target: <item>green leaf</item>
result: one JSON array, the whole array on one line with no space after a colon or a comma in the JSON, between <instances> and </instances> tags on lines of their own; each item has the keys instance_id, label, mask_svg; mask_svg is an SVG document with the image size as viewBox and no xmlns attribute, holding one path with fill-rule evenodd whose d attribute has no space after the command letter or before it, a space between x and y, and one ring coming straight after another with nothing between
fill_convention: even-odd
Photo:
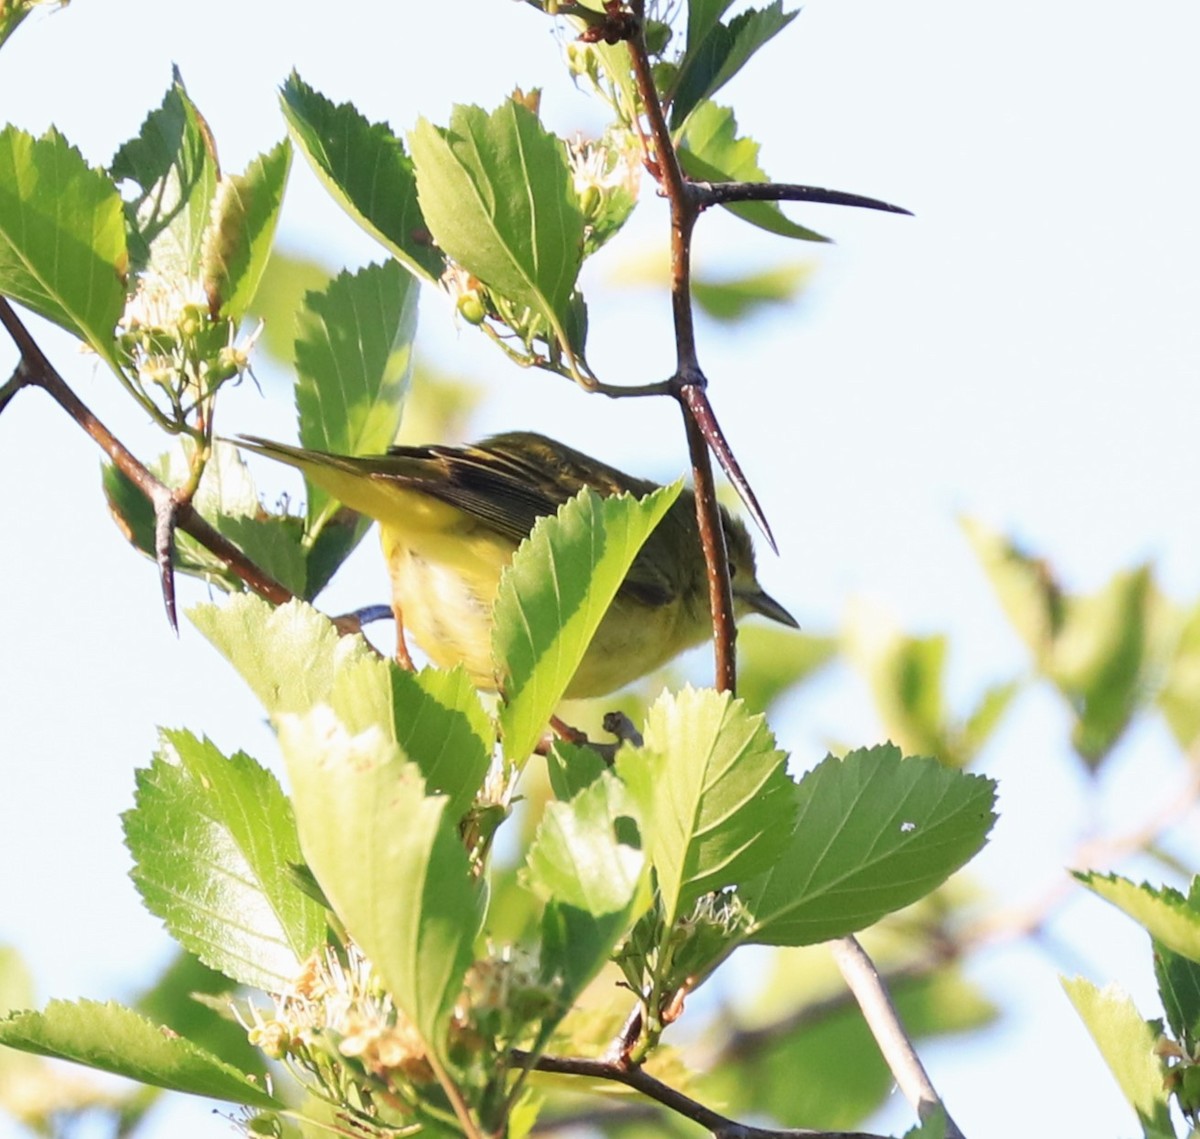
<instances>
[{"instance_id":1,"label":"green leaf","mask_svg":"<svg viewBox=\"0 0 1200 1139\"><path fill-rule=\"evenodd\" d=\"M447 814L457 819L471 806L490 767L496 731L463 667L447 670L428 668L414 674L390 661L363 659L341 669L335 678L328 702L351 736L375 727L390 732L404 759L415 762L430 792L448 796Z\"/></svg>"},{"instance_id":2,"label":"green leaf","mask_svg":"<svg viewBox=\"0 0 1200 1139\"><path fill-rule=\"evenodd\" d=\"M789 847L773 869L743 889L743 897L755 920L748 941L781 945L804 945L832 939L867 927L886 914L901 909L933 890L981 849L994 822L995 783L980 776L961 774L924 757L903 757L894 745L852 751L843 761L830 756L802 779L797 788L798 817Z\"/></svg>"},{"instance_id":3,"label":"green leaf","mask_svg":"<svg viewBox=\"0 0 1200 1139\"><path fill-rule=\"evenodd\" d=\"M527 884L546 901L554 900L595 916L625 911L637 897L646 862L638 835L637 810L624 785L610 773L605 773L569 802L553 801L548 804L526 859Z\"/></svg>"},{"instance_id":4,"label":"green leaf","mask_svg":"<svg viewBox=\"0 0 1200 1139\"><path fill-rule=\"evenodd\" d=\"M701 895L739 884L768 869L787 846L795 815L794 786L786 774L786 755L776 747L762 717L749 714L742 703L726 693L688 688L678 693L664 692L649 713L644 731L645 748L623 748L618 758L618 772L645 806L647 846L663 902L663 923L669 928Z\"/></svg>"},{"instance_id":5,"label":"green leaf","mask_svg":"<svg viewBox=\"0 0 1200 1139\"><path fill-rule=\"evenodd\" d=\"M254 692L273 719L283 712L302 712L328 700L337 672L359 660L374 659L374 653L360 636L340 637L330 620L303 602L293 601L277 608L252 594L234 595L224 605L203 604L192 608L188 615L199 631L226 657Z\"/></svg>"},{"instance_id":6,"label":"green leaf","mask_svg":"<svg viewBox=\"0 0 1200 1139\"><path fill-rule=\"evenodd\" d=\"M554 740L547 758L547 772L555 798L564 801L569 801L599 778L609 768L602 757L594 748L577 745L561 740Z\"/></svg>"},{"instance_id":7,"label":"green leaf","mask_svg":"<svg viewBox=\"0 0 1200 1139\"><path fill-rule=\"evenodd\" d=\"M311 592L308 583L308 569L302 539L302 523L292 515L220 515L212 520L216 528L242 550L252 562L297 597L308 597ZM243 588L242 580L236 579L237 588ZM226 576L233 576L230 570Z\"/></svg>"},{"instance_id":8,"label":"green leaf","mask_svg":"<svg viewBox=\"0 0 1200 1139\"><path fill-rule=\"evenodd\" d=\"M1191 1055L1200 1040L1200 964L1178 954L1155 942L1154 947L1154 961L1155 975L1167 1020L1175 1037Z\"/></svg>"},{"instance_id":9,"label":"green leaf","mask_svg":"<svg viewBox=\"0 0 1200 1139\"><path fill-rule=\"evenodd\" d=\"M711 33L724 13L732 4L734 0L688 0L688 7L686 46L689 51L698 47Z\"/></svg>"},{"instance_id":10,"label":"green leaf","mask_svg":"<svg viewBox=\"0 0 1200 1139\"><path fill-rule=\"evenodd\" d=\"M955 753L957 766L966 766L976 757L988 741L1022 687L1018 679L998 683L986 689L960 729Z\"/></svg>"},{"instance_id":11,"label":"green leaf","mask_svg":"<svg viewBox=\"0 0 1200 1139\"><path fill-rule=\"evenodd\" d=\"M793 630L750 624L738 630L738 696L752 713L766 713L779 700L833 660L837 651L837 641L832 637L805 633Z\"/></svg>"},{"instance_id":12,"label":"green leaf","mask_svg":"<svg viewBox=\"0 0 1200 1139\"><path fill-rule=\"evenodd\" d=\"M294 887L289 867L302 859L289 804L275 778L242 752L227 758L212 744L184 732L163 732L161 747L151 767L139 771L135 808L123 816L126 840L135 864L131 875L148 909L162 920L176 940L212 968L241 983L275 993L285 991L298 975L303 962L324 940L326 925L324 911Z\"/></svg>"},{"instance_id":13,"label":"green leaf","mask_svg":"<svg viewBox=\"0 0 1200 1139\"><path fill-rule=\"evenodd\" d=\"M737 137L737 123L733 110L706 100L693 109L679 138L679 159L685 173L694 180L709 182L770 182L758 161L759 144L750 139ZM829 240L812 230L793 222L783 213L779 202L745 202L725 204L724 209L770 233L795 239L824 242Z\"/></svg>"},{"instance_id":14,"label":"green leaf","mask_svg":"<svg viewBox=\"0 0 1200 1139\"><path fill-rule=\"evenodd\" d=\"M115 185L104 172L90 168L77 150L53 129L38 140L10 125L0 131L0 292L84 340L115 370L114 328L124 309L127 260L123 206Z\"/></svg>"},{"instance_id":15,"label":"green leaf","mask_svg":"<svg viewBox=\"0 0 1200 1139\"><path fill-rule=\"evenodd\" d=\"M1200 1040L1200 963L1183 956L1168 948L1159 941L1153 940L1154 970L1167 1021L1175 1037L1189 1055L1193 1055ZM1194 911L1200 910L1200 877L1193 877L1187 896L1188 905ZM1178 1088L1177 1093L1182 1099L1190 1089ZM1198 1100L1191 1099L1184 1106L1185 1111Z\"/></svg>"},{"instance_id":16,"label":"green leaf","mask_svg":"<svg viewBox=\"0 0 1200 1139\"><path fill-rule=\"evenodd\" d=\"M1071 706L1076 718L1071 739L1077 751L1093 770L1110 754L1148 694L1148 666L1153 660L1152 635L1158 601L1149 567L1145 566L1115 575L1097 594L1068 599L1065 623L1057 639L1047 672Z\"/></svg>"},{"instance_id":17,"label":"green leaf","mask_svg":"<svg viewBox=\"0 0 1200 1139\"><path fill-rule=\"evenodd\" d=\"M560 1016L570 1008L576 998L609 959L618 940L627 932L637 911L648 903L645 887L646 859L640 847L636 810L623 784L606 771L569 802L549 802L526 859L525 882L547 902L542 924L542 969L547 980L557 980L561 987L557 995Z\"/></svg>"},{"instance_id":18,"label":"green leaf","mask_svg":"<svg viewBox=\"0 0 1200 1139\"><path fill-rule=\"evenodd\" d=\"M1200 907L1195 906L1180 892L1168 887L1156 888L1145 882L1140 886L1116 874L1103 875L1093 872L1075 872L1075 877L1086 887L1127 914L1144 927L1152 938L1170 950L1193 961L1200 962Z\"/></svg>"},{"instance_id":19,"label":"green leaf","mask_svg":"<svg viewBox=\"0 0 1200 1139\"><path fill-rule=\"evenodd\" d=\"M162 1028L129 1009L112 1003L52 1001L43 1012L20 1012L0 1022L0 1043L25 1051L71 1061L127 1077L149 1085L261 1108L280 1108L285 1106L266 1091L264 1082L241 1071L184 1038Z\"/></svg>"},{"instance_id":20,"label":"green leaf","mask_svg":"<svg viewBox=\"0 0 1200 1139\"><path fill-rule=\"evenodd\" d=\"M1078 754L1093 771L1106 759L1142 706L1166 659L1165 607L1147 566L1115 575L1097 594L1084 597L1067 595L1044 562L1026 554L1002 536L973 521L964 520L964 527L1013 625L1029 647L1039 670L1054 684L1074 715L1072 741Z\"/></svg>"},{"instance_id":21,"label":"green leaf","mask_svg":"<svg viewBox=\"0 0 1200 1139\"><path fill-rule=\"evenodd\" d=\"M377 728L352 736L326 707L302 716L281 716L280 739L294 791L294 804L305 858L339 918L372 963L398 1005L415 1024L429 1049L444 1059L448 1018L460 993L482 917L482 894L443 796L428 797L416 766L401 762L398 748Z\"/></svg>"},{"instance_id":22,"label":"green leaf","mask_svg":"<svg viewBox=\"0 0 1200 1139\"><path fill-rule=\"evenodd\" d=\"M692 294L697 304L708 316L724 323L735 323L746 319L761 309L786 304L794 299L812 274L812 266L808 264L792 263L760 272L722 280L699 278L693 280Z\"/></svg>"},{"instance_id":23,"label":"green leaf","mask_svg":"<svg viewBox=\"0 0 1200 1139\"><path fill-rule=\"evenodd\" d=\"M1200 604L1195 604L1175 618L1177 638L1168 665L1167 675L1157 696L1157 702L1179 746L1184 749L1190 748L1200 734Z\"/></svg>"},{"instance_id":24,"label":"green leaf","mask_svg":"<svg viewBox=\"0 0 1200 1139\"><path fill-rule=\"evenodd\" d=\"M593 77L604 98L611 103L619 121L627 127L638 120L642 107L642 103L633 74L627 45L623 43L608 44L601 41L588 46L598 65Z\"/></svg>"},{"instance_id":25,"label":"green leaf","mask_svg":"<svg viewBox=\"0 0 1200 1139\"><path fill-rule=\"evenodd\" d=\"M578 997L609 961L617 943L629 929L632 907L605 913L595 914L553 899L544 908L541 926L541 965L543 978L549 983L556 984L556 1014L543 1019L541 1035L544 1040L560 1019L569 1012Z\"/></svg>"},{"instance_id":26,"label":"green leaf","mask_svg":"<svg viewBox=\"0 0 1200 1139\"><path fill-rule=\"evenodd\" d=\"M418 203L413 165L402 144L386 123L372 124L350 104L334 104L307 85L294 71L281 90L281 105L293 139L335 200L352 218L414 272L436 282L445 268L443 255L432 243Z\"/></svg>"},{"instance_id":27,"label":"green leaf","mask_svg":"<svg viewBox=\"0 0 1200 1139\"><path fill-rule=\"evenodd\" d=\"M236 322L244 315L254 296L268 260L291 160L291 148L286 138L268 152L256 158L242 175L222 177L217 187L212 219L205 236L202 258L202 269L206 292L218 304L220 315Z\"/></svg>"},{"instance_id":28,"label":"green leaf","mask_svg":"<svg viewBox=\"0 0 1200 1139\"><path fill-rule=\"evenodd\" d=\"M1171 1122L1167 1095L1164 1089L1165 1063L1154 1051L1158 1033L1139 1014L1128 996L1111 984L1102 990L1083 978L1062 979L1063 987L1088 1029L1126 1099L1136 1112L1144 1135L1149 1139L1174 1139L1175 1131Z\"/></svg>"},{"instance_id":29,"label":"green leaf","mask_svg":"<svg viewBox=\"0 0 1200 1139\"><path fill-rule=\"evenodd\" d=\"M491 114L472 106L455 106L449 128L439 128L421 118L410 136L420 203L430 229L442 250L494 293L544 319L558 345L570 355L581 356L583 343L569 334L577 325L571 301L583 256L584 224L575 194L565 147L525 106L510 100Z\"/></svg>"},{"instance_id":30,"label":"green leaf","mask_svg":"<svg viewBox=\"0 0 1200 1139\"><path fill-rule=\"evenodd\" d=\"M0 7L0 46L4 45L8 39L41 0L11 0Z\"/></svg>"},{"instance_id":31,"label":"green leaf","mask_svg":"<svg viewBox=\"0 0 1200 1139\"><path fill-rule=\"evenodd\" d=\"M515 763L523 763L534 747L549 718L565 693L594 635L643 543L681 492L677 482L638 500L626 495L601 497L586 488L561 508L555 516L541 517L502 575L494 609L493 655L504 674L502 688L505 698L500 715L506 755Z\"/></svg>"},{"instance_id":32,"label":"green leaf","mask_svg":"<svg viewBox=\"0 0 1200 1139\"><path fill-rule=\"evenodd\" d=\"M1062 626L1064 618L1063 590L1046 562L1036 558L978 520L964 517L960 522L977 557L986 573L1009 620L1038 663L1045 659Z\"/></svg>"},{"instance_id":33,"label":"green leaf","mask_svg":"<svg viewBox=\"0 0 1200 1139\"><path fill-rule=\"evenodd\" d=\"M945 701L943 684L948 644L946 636L912 637L895 631L881 630L876 620L851 622L850 654L868 680L878 716L889 738L895 740L906 753L929 755L950 766L962 766L958 756L953 754L955 733Z\"/></svg>"},{"instance_id":34,"label":"green leaf","mask_svg":"<svg viewBox=\"0 0 1200 1139\"><path fill-rule=\"evenodd\" d=\"M340 274L322 293L309 293L299 316L295 351L297 374L295 393L301 445L344 455L380 454L395 441L412 367L412 347L416 329L418 287L413 278L394 261ZM318 535L339 504L306 478L308 535ZM356 530L360 539L372 523L364 518Z\"/></svg>"},{"instance_id":35,"label":"green leaf","mask_svg":"<svg viewBox=\"0 0 1200 1139\"><path fill-rule=\"evenodd\" d=\"M152 264L163 277L198 278L203 239L209 223L220 172L211 135L176 70L173 83L159 108L149 114L137 137L125 143L114 157L110 171L114 181L130 180L138 190L125 204L132 261L139 271Z\"/></svg>"},{"instance_id":36,"label":"green leaf","mask_svg":"<svg viewBox=\"0 0 1200 1139\"><path fill-rule=\"evenodd\" d=\"M670 108L670 127L673 132L683 125L694 108L726 84L759 49L792 21L799 12L783 13L781 0L775 0L764 9L748 9L725 24L715 22L720 4L710 2L702 6L695 40L689 27L687 50L683 57Z\"/></svg>"}]
</instances>

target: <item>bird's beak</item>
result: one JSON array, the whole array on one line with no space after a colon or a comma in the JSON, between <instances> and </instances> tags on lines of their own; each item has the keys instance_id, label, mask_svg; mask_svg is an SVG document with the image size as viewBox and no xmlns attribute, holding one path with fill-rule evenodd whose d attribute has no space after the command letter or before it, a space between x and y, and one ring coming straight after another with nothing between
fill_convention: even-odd
<instances>
[{"instance_id":1,"label":"bird's beak","mask_svg":"<svg viewBox=\"0 0 1200 1139\"><path fill-rule=\"evenodd\" d=\"M796 620L783 606L764 591L760 589L753 593L740 595L740 599L747 609L789 627L799 629L799 624Z\"/></svg>"}]
</instances>

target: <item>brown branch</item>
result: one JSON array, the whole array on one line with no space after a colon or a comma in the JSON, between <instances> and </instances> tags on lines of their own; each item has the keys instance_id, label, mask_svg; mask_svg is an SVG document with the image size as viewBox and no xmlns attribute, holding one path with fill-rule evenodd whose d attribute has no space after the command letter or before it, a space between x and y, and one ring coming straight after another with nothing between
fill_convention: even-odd
<instances>
[{"instance_id":1,"label":"brown branch","mask_svg":"<svg viewBox=\"0 0 1200 1139\"><path fill-rule=\"evenodd\" d=\"M21 363L3 391L9 399L20 387L36 386L46 391L107 455L117 469L144 495L154 508L157 522L166 514L174 514L175 524L224 561L228 568L254 592L272 603L281 604L294 599L292 592L264 572L237 547L203 519L189 502L180 501L168 487L157 479L124 446L75 394L38 346L7 300L0 296L0 322L9 333L21 354ZM15 383L24 370L22 383ZM170 613L170 600L165 598Z\"/></svg>"},{"instance_id":2,"label":"brown branch","mask_svg":"<svg viewBox=\"0 0 1200 1139\"><path fill-rule=\"evenodd\" d=\"M514 1064L538 1071L613 1081L637 1091L672 1111L706 1128L717 1139L881 1139L865 1132L835 1132L806 1129L755 1127L737 1122L713 1110L648 1074L641 1067L631 1067L612 1062L575 1057L540 1056L514 1049L510 1054Z\"/></svg>"},{"instance_id":3,"label":"brown branch","mask_svg":"<svg viewBox=\"0 0 1200 1139\"><path fill-rule=\"evenodd\" d=\"M654 145L654 154L645 156L668 200L671 220L671 294L676 346L676 369L671 384L683 414L693 475L697 523L706 565L714 635L715 683L719 689L734 692L736 684L735 626L728 559L707 441L697 410L696 394L702 395L707 382L698 362L691 295L690 244L699 206L689 193L656 87L644 36L644 2L636 0L630 6L637 22L636 32L628 41L632 69Z\"/></svg>"},{"instance_id":4,"label":"brown branch","mask_svg":"<svg viewBox=\"0 0 1200 1139\"><path fill-rule=\"evenodd\" d=\"M736 628L728 557L716 494L708 446L701 428L687 401L688 387L681 391L680 405L683 410L692 467L698 529L706 563L710 607L714 631L715 687L732 694L736 693Z\"/></svg>"},{"instance_id":5,"label":"brown branch","mask_svg":"<svg viewBox=\"0 0 1200 1139\"><path fill-rule=\"evenodd\" d=\"M703 210L709 206L754 201L798 201L849 206L911 216L911 211L881 200L852 193L788 183L748 182L713 182L689 181L688 192Z\"/></svg>"}]
</instances>

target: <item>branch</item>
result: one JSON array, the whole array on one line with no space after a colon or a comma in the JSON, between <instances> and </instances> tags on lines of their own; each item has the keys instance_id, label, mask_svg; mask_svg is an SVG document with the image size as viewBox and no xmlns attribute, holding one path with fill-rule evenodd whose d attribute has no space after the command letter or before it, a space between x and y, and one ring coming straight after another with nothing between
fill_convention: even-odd
<instances>
[{"instance_id":1,"label":"branch","mask_svg":"<svg viewBox=\"0 0 1200 1139\"><path fill-rule=\"evenodd\" d=\"M674 1112L706 1128L717 1139L882 1139L874 1134L859 1132L834 1132L806 1129L778 1128L761 1128L739 1123L707 1107L650 1075L639 1067L628 1067L613 1062L573 1057L540 1056L514 1049L510 1054L514 1065L539 1071L613 1081L637 1091Z\"/></svg>"},{"instance_id":2,"label":"branch","mask_svg":"<svg viewBox=\"0 0 1200 1139\"><path fill-rule=\"evenodd\" d=\"M934 1111L939 1110L945 1115L945 1139L963 1139L962 1133L950 1116L932 1084L922 1064L873 963L855 937L849 936L828 943L846 984L856 998L882 1054L900 1089L923 1121Z\"/></svg>"},{"instance_id":3,"label":"branch","mask_svg":"<svg viewBox=\"0 0 1200 1139\"><path fill-rule=\"evenodd\" d=\"M11 336L21 354L21 360L13 376L0 391L0 410L20 387L37 386L46 391L106 454L121 473L133 483L154 507L157 525L161 528L163 518L173 516L175 525L189 534L222 560L253 592L277 605L294 599L292 592L264 572L237 547L201 517L194 507L153 476L124 446L75 394L44 354L6 299L0 297L0 321ZM172 596L163 592L168 615L174 625Z\"/></svg>"},{"instance_id":4,"label":"branch","mask_svg":"<svg viewBox=\"0 0 1200 1139\"><path fill-rule=\"evenodd\" d=\"M671 294L676 346L676 370L671 384L684 418L693 477L698 530L706 564L714 636L715 684L719 689L733 693L736 685L735 625L728 559L706 436L696 412L696 394L702 395L707 382L698 362L690 287L690 253L692 233L701 208L689 193L657 90L644 37L644 1L634 0L630 7L636 19L636 31L628 40L632 69L654 145L654 156L646 155L647 165L652 169L669 202L671 221Z\"/></svg>"}]
</instances>

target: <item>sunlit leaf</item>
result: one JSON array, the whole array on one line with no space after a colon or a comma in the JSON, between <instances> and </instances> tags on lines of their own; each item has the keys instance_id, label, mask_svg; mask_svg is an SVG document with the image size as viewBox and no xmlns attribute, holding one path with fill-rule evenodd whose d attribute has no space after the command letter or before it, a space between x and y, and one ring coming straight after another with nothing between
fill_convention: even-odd
<instances>
[{"instance_id":1,"label":"sunlit leaf","mask_svg":"<svg viewBox=\"0 0 1200 1139\"><path fill-rule=\"evenodd\" d=\"M462 267L516 307L528 309L545 320L554 338L567 353L580 357L584 344L569 332L579 324L572 310L572 296L582 260L584 228L563 144L524 106L512 99L490 114L478 107L457 106L446 129L420 118L410 137L421 209L439 246Z\"/></svg>"},{"instance_id":2,"label":"sunlit leaf","mask_svg":"<svg viewBox=\"0 0 1200 1139\"><path fill-rule=\"evenodd\" d=\"M219 308L220 316L239 321L250 305L268 261L291 160L291 147L286 138L268 152L254 159L242 175L223 176L217 186L212 219L205 236L202 258L202 269L206 292Z\"/></svg>"},{"instance_id":3,"label":"sunlit leaf","mask_svg":"<svg viewBox=\"0 0 1200 1139\"><path fill-rule=\"evenodd\" d=\"M790 845L771 871L746 886L742 895L756 922L747 940L776 945L806 945L858 931L929 893L980 850L994 822L995 785L991 780L946 769L935 761L920 757L902 757L898 748L888 745L854 751L841 760L829 757L801 779L797 789L798 814Z\"/></svg>"},{"instance_id":4,"label":"sunlit leaf","mask_svg":"<svg viewBox=\"0 0 1200 1139\"><path fill-rule=\"evenodd\" d=\"M374 727L389 731L403 758L416 764L430 793L445 795L451 800L446 813L457 818L466 811L478 793L490 766L496 730L463 668L447 670L427 668L415 673L399 667L395 662L376 659L363 659L339 669L329 695L329 704L349 733L356 734Z\"/></svg>"},{"instance_id":5,"label":"sunlit leaf","mask_svg":"<svg viewBox=\"0 0 1200 1139\"><path fill-rule=\"evenodd\" d=\"M679 160L684 170L693 180L713 183L728 182L770 182L758 161L759 144L750 139L737 137L737 122L732 109L705 100L692 111L680 136ZM810 241L828 241L822 235L792 221L783 213L779 201L729 203L723 206L733 214L768 232L781 236Z\"/></svg>"},{"instance_id":6,"label":"sunlit leaf","mask_svg":"<svg viewBox=\"0 0 1200 1139\"><path fill-rule=\"evenodd\" d=\"M222 605L201 604L187 613L197 628L233 665L273 718L282 712L302 712L328 700L337 672L357 661L374 658L375 654L360 636L340 636L328 618L298 600L276 608L252 594L234 596Z\"/></svg>"},{"instance_id":7,"label":"sunlit leaf","mask_svg":"<svg viewBox=\"0 0 1200 1139\"><path fill-rule=\"evenodd\" d=\"M198 276L204 235L208 227L220 172L211 135L176 70L173 83L160 107L150 113L136 137L123 145L114 157L110 172L115 181L130 180L138 190L125 204L134 263L139 270L151 264L160 275L194 279Z\"/></svg>"},{"instance_id":8,"label":"sunlit leaf","mask_svg":"<svg viewBox=\"0 0 1200 1139\"><path fill-rule=\"evenodd\" d=\"M494 656L505 668L501 717L506 754L515 762L524 762L569 685L591 641L640 548L680 493L680 484L672 484L638 500L626 495L602 497L585 488L555 515L541 518L502 576L495 605Z\"/></svg>"},{"instance_id":9,"label":"sunlit leaf","mask_svg":"<svg viewBox=\"0 0 1200 1139\"><path fill-rule=\"evenodd\" d=\"M10 125L0 131L0 292L84 340L103 359L116 368L112 335L125 303L125 276L128 266L123 205L115 185L105 173L88 167L81 154L53 129L38 140Z\"/></svg>"},{"instance_id":10,"label":"sunlit leaf","mask_svg":"<svg viewBox=\"0 0 1200 1139\"><path fill-rule=\"evenodd\" d=\"M687 49L681 62L679 77L673 91L670 113L670 128L675 130L682 126L693 109L727 83L759 49L792 21L799 12L783 13L782 0L775 0L764 9L749 9L737 15L726 24L717 22L724 9L711 1L701 5L695 39L689 27Z\"/></svg>"},{"instance_id":11,"label":"sunlit leaf","mask_svg":"<svg viewBox=\"0 0 1200 1139\"><path fill-rule=\"evenodd\" d=\"M1116 987L1111 985L1102 989L1079 977L1072 979L1062 978L1063 987L1086 1026L1127 1100L1136 1113L1146 1139L1175 1139L1164 1082L1166 1071L1164 1061L1154 1052L1158 1033L1138 1013L1130 998Z\"/></svg>"},{"instance_id":12,"label":"sunlit leaf","mask_svg":"<svg viewBox=\"0 0 1200 1139\"><path fill-rule=\"evenodd\" d=\"M1127 914L1144 927L1152 938L1174 952L1200 963L1200 909L1178 891L1167 887L1157 888L1145 883L1139 885L1116 874L1103 875L1093 872L1076 872L1075 877L1089 889Z\"/></svg>"},{"instance_id":13,"label":"sunlit leaf","mask_svg":"<svg viewBox=\"0 0 1200 1139\"><path fill-rule=\"evenodd\" d=\"M678 693L664 693L651 709L644 730L645 748L621 750L617 769L645 805L647 846L663 901L663 919L667 927L702 894L742 883L772 866L788 844L795 815L794 786L785 771L786 755L775 748L774 740L761 717L753 716L727 693L687 688Z\"/></svg>"},{"instance_id":14,"label":"sunlit leaf","mask_svg":"<svg viewBox=\"0 0 1200 1139\"><path fill-rule=\"evenodd\" d=\"M242 752L227 758L212 744L184 732L163 732L163 746L152 766L139 772L136 806L123 817L126 839L135 863L132 876L148 908L162 919L174 937L209 966L242 983L279 993L293 983L307 957L321 944L326 930L324 912L293 886L289 867L302 859L289 804L275 778Z\"/></svg>"},{"instance_id":15,"label":"sunlit leaf","mask_svg":"<svg viewBox=\"0 0 1200 1139\"><path fill-rule=\"evenodd\" d=\"M342 455L379 454L395 441L412 366L412 347L416 329L418 287L416 281L394 261L340 274L322 293L309 293L299 316L295 351L297 374L295 393L301 445ZM306 479L308 534L318 534L339 505L324 491ZM364 519L357 530L360 537L370 525L370 519Z\"/></svg>"},{"instance_id":16,"label":"sunlit leaf","mask_svg":"<svg viewBox=\"0 0 1200 1139\"><path fill-rule=\"evenodd\" d=\"M335 104L311 88L294 71L281 90L281 103L292 137L332 196L352 218L413 271L430 280L438 280L444 268L443 254L433 245L418 203L413 165L401 142L386 123L370 123L351 103Z\"/></svg>"},{"instance_id":17,"label":"sunlit leaf","mask_svg":"<svg viewBox=\"0 0 1200 1139\"><path fill-rule=\"evenodd\" d=\"M293 786L294 804L305 858L345 928L369 958L399 1006L415 1024L429 1049L445 1058L447 1022L472 957L474 940L482 919L482 896L443 796L428 796L416 766L402 762L396 745L378 728L351 736L326 707L305 715L281 717L280 740Z\"/></svg>"},{"instance_id":18,"label":"sunlit leaf","mask_svg":"<svg viewBox=\"0 0 1200 1139\"><path fill-rule=\"evenodd\" d=\"M20 1012L0 1022L0 1044L101 1069L158 1087L263 1108L280 1108L284 1105L268 1093L264 1081L248 1075L187 1040L155 1024L131 1010L112 1003L52 1001L43 1012Z\"/></svg>"}]
</instances>

